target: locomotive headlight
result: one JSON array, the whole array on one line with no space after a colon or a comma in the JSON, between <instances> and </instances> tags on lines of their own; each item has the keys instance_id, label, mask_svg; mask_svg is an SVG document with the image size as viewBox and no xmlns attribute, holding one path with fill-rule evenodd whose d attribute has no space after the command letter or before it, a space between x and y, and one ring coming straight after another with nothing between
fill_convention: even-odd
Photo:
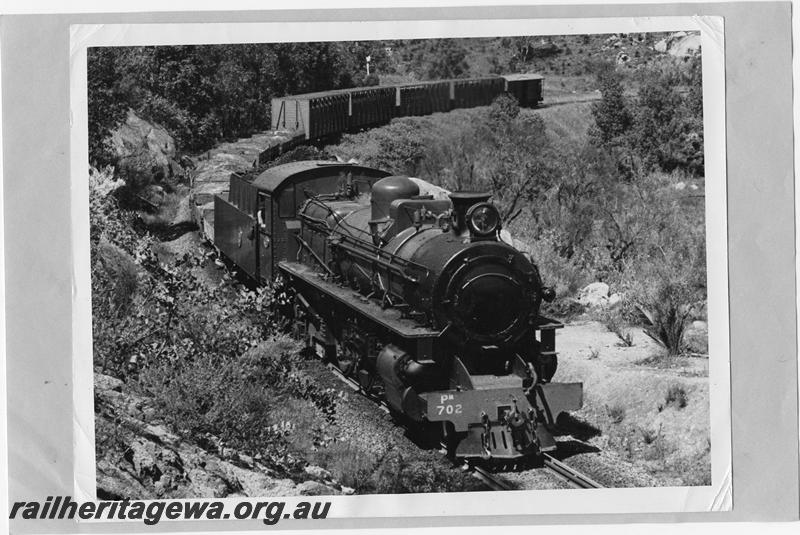
<instances>
[{"instance_id":1,"label":"locomotive headlight","mask_svg":"<svg viewBox=\"0 0 800 535\"><path fill-rule=\"evenodd\" d=\"M481 237L492 235L498 231L500 227L500 216L496 207L489 203L484 202L473 205L468 211L466 215L467 222L470 232Z\"/></svg>"}]
</instances>

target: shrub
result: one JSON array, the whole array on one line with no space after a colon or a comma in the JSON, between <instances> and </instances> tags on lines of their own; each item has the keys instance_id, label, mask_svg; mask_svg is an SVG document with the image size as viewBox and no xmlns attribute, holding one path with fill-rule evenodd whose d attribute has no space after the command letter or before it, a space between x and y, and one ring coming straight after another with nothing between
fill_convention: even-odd
<instances>
[{"instance_id":1,"label":"shrub","mask_svg":"<svg viewBox=\"0 0 800 535\"><path fill-rule=\"evenodd\" d=\"M476 481L468 475L451 467L444 460L428 458L424 459L414 458L408 459L398 452L392 452L383 461L375 473L372 482L375 492L384 494L405 493L458 492L480 489Z\"/></svg>"},{"instance_id":2,"label":"shrub","mask_svg":"<svg viewBox=\"0 0 800 535\"><path fill-rule=\"evenodd\" d=\"M97 276L103 276L108 282L107 290L110 301L110 311L114 318L126 315L132 306L138 286L139 270L132 257L118 247L104 239L101 239L96 250L96 257L103 270L103 274L98 273ZM97 296L101 298L106 296Z\"/></svg>"},{"instance_id":3,"label":"shrub","mask_svg":"<svg viewBox=\"0 0 800 535\"><path fill-rule=\"evenodd\" d=\"M612 406L606 406L606 411L607 415L612 423L617 424L621 423L625 419L626 413L625 407L621 404L616 404Z\"/></svg>"},{"instance_id":4,"label":"shrub","mask_svg":"<svg viewBox=\"0 0 800 535\"><path fill-rule=\"evenodd\" d=\"M93 335L96 365L112 375L127 379L149 394L167 422L199 442L209 435L248 452L258 453L279 470L290 471L302 468L301 456L328 440L326 429L336 410L335 397L330 390L322 389L303 372L299 344L292 339L276 334L277 328L272 312L273 288L264 286L252 291L229 280L219 285L210 285L199 275L206 258L188 253L168 264L161 263L156 254L156 240L139 225L139 234L134 229L134 215L119 208L114 195L119 186L108 171L94 172L90 185L90 215L92 254Z\"/></svg>"},{"instance_id":5,"label":"shrub","mask_svg":"<svg viewBox=\"0 0 800 535\"><path fill-rule=\"evenodd\" d=\"M689 279L695 273L687 274L685 268L675 266L672 270L666 267L655 270L655 276L639 282L641 290L638 295L638 300L641 304L643 311L652 325L647 331L652 337L661 342L667 351L667 355L679 355L683 350L683 340L685 331L692 313L692 305L697 302L699 290Z\"/></svg>"},{"instance_id":6,"label":"shrub","mask_svg":"<svg viewBox=\"0 0 800 535\"><path fill-rule=\"evenodd\" d=\"M318 392L300 368L299 348L294 341L281 336L262 343L238 357L222 357L217 354L203 354L191 360L173 362L161 361L144 368L139 375L139 384L152 395L164 418L176 428L196 438L210 434L237 448L262 455L276 467L287 470L296 469L302 464L302 456L324 440L327 425L325 417L335 405L335 397L329 392Z\"/></svg>"},{"instance_id":7,"label":"shrub","mask_svg":"<svg viewBox=\"0 0 800 535\"><path fill-rule=\"evenodd\" d=\"M676 406L679 409L686 407L688 402L688 396L683 386L675 384L669 387L665 396L665 401L667 406L672 405Z\"/></svg>"},{"instance_id":8,"label":"shrub","mask_svg":"<svg viewBox=\"0 0 800 535\"><path fill-rule=\"evenodd\" d=\"M492 122L501 124L516 119L520 112L520 107L518 101L514 96L507 94L502 94L494 99L489 110L489 118Z\"/></svg>"},{"instance_id":9,"label":"shrub","mask_svg":"<svg viewBox=\"0 0 800 535\"><path fill-rule=\"evenodd\" d=\"M450 466L448 462L433 454L421 452L417 456L410 458L395 449L388 450L381 456L349 443L336 442L321 450L315 456L315 462L326 467L337 480L344 485L355 489L357 493L375 493L388 494L434 492L457 492L480 490L480 484L467 474Z\"/></svg>"},{"instance_id":10,"label":"shrub","mask_svg":"<svg viewBox=\"0 0 800 535\"><path fill-rule=\"evenodd\" d=\"M651 461L658 461L662 464L666 462L668 456L676 449L675 445L664 436L661 431L661 427L656 431L646 430L642 430L643 438L644 442L647 447L644 452L644 459Z\"/></svg>"},{"instance_id":11,"label":"shrub","mask_svg":"<svg viewBox=\"0 0 800 535\"><path fill-rule=\"evenodd\" d=\"M332 476L343 485L354 489L358 493L366 493L374 490L372 479L379 460L373 452L363 449L348 442L334 442L314 454L314 462L324 467L331 472Z\"/></svg>"},{"instance_id":12,"label":"shrub","mask_svg":"<svg viewBox=\"0 0 800 535\"><path fill-rule=\"evenodd\" d=\"M676 355L682 352L684 333L697 305L705 300L706 288L705 240L702 209L683 204L676 196L669 180L661 187L656 179L646 188L653 193L649 195L649 218L642 211L636 219L650 222L644 226L637 222L633 227L637 243L621 264L625 272L619 280L628 301L640 311L648 324L647 332L665 347L668 355Z\"/></svg>"},{"instance_id":13,"label":"shrub","mask_svg":"<svg viewBox=\"0 0 800 535\"><path fill-rule=\"evenodd\" d=\"M544 283L548 286L552 286L556 292L556 298L561 300L575 296L579 289L586 285L589 281L584 266L580 265L576 257L568 258L559 253L559 240L554 230L545 231L536 238L528 236L525 227L519 226L512 232L520 238L514 245L523 252L528 253L532 261L538 268Z\"/></svg>"},{"instance_id":14,"label":"shrub","mask_svg":"<svg viewBox=\"0 0 800 535\"><path fill-rule=\"evenodd\" d=\"M645 444L649 445L656 441L659 437L661 433L661 426L659 426L659 429L654 431L654 430L646 428L641 428L640 431L643 440Z\"/></svg>"},{"instance_id":15,"label":"shrub","mask_svg":"<svg viewBox=\"0 0 800 535\"><path fill-rule=\"evenodd\" d=\"M632 331L626 325L622 317L623 311L621 307L617 306L600 311L599 317L600 321L605 325L607 329L618 337L619 341L618 345L625 347L632 347L634 344Z\"/></svg>"},{"instance_id":16,"label":"shrub","mask_svg":"<svg viewBox=\"0 0 800 535\"><path fill-rule=\"evenodd\" d=\"M426 141L418 122L403 120L397 120L392 122L382 135L377 137L379 152L378 159L375 163L378 167L388 169L400 174L417 175L420 163L424 157L426 145Z\"/></svg>"}]
</instances>

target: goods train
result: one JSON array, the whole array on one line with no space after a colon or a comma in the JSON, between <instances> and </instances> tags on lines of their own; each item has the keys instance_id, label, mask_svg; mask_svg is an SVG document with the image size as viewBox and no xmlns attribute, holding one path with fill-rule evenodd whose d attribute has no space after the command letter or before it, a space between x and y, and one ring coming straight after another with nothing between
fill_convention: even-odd
<instances>
[{"instance_id":1,"label":"goods train","mask_svg":"<svg viewBox=\"0 0 800 535\"><path fill-rule=\"evenodd\" d=\"M516 74L500 76L445 80L356 88L296 95L272 99L271 106L271 121L273 130L291 130L307 141L320 139L345 132L386 124L394 117L427 115L436 112L445 112L454 109L489 105L500 94L507 93L514 96L522 107L536 107L542 99L542 76L533 74Z\"/></svg>"},{"instance_id":2,"label":"goods train","mask_svg":"<svg viewBox=\"0 0 800 535\"><path fill-rule=\"evenodd\" d=\"M537 267L529 257L500 239L501 218L486 193L456 192L435 199L422 181L359 165L325 161L302 161L272 167L252 178L232 174L228 192L217 196L201 227L218 250L254 281L267 284L279 279L293 300L286 308L294 332L306 342L308 348L355 380L366 394L382 399L395 413L446 442L449 452L457 458L514 461L537 457L557 447L551 431L559 412L581 408L583 384L552 382L557 366L555 332L564 325L539 314L540 303L554 298L554 291L543 284Z\"/></svg>"}]
</instances>

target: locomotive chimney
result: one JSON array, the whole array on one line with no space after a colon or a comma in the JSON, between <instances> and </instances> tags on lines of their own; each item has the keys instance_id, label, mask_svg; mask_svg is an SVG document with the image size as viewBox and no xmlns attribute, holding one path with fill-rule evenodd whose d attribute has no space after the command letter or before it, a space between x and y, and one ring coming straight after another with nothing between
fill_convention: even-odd
<instances>
[{"instance_id":1,"label":"locomotive chimney","mask_svg":"<svg viewBox=\"0 0 800 535\"><path fill-rule=\"evenodd\" d=\"M453 211L454 217L452 221L453 225L453 229L455 233L461 235L468 231L466 220L466 214L470 207L478 203L488 201L492 194L488 193L459 191L451 193L449 196L453 204Z\"/></svg>"}]
</instances>

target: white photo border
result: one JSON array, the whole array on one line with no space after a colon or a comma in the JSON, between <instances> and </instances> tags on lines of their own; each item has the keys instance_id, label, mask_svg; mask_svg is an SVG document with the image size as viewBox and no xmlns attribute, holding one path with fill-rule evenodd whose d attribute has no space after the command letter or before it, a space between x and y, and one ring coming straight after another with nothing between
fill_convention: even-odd
<instances>
[{"instance_id":1,"label":"white photo border","mask_svg":"<svg viewBox=\"0 0 800 535\"><path fill-rule=\"evenodd\" d=\"M508 36L701 31L702 54L705 158L709 341L709 375L712 482L711 486L576 490L552 490L384 495L332 496L329 518L366 518L541 514L650 513L724 511L732 509L731 425L726 158L724 20L718 16L628 18L358 21L340 22L246 23L86 24L70 25L70 154L73 273L73 339L75 499L96 500L96 461L95 456L88 183L88 156L87 48L101 46L126 46L341 41L389 39L460 38ZM231 504L255 499L222 499Z\"/></svg>"}]
</instances>

